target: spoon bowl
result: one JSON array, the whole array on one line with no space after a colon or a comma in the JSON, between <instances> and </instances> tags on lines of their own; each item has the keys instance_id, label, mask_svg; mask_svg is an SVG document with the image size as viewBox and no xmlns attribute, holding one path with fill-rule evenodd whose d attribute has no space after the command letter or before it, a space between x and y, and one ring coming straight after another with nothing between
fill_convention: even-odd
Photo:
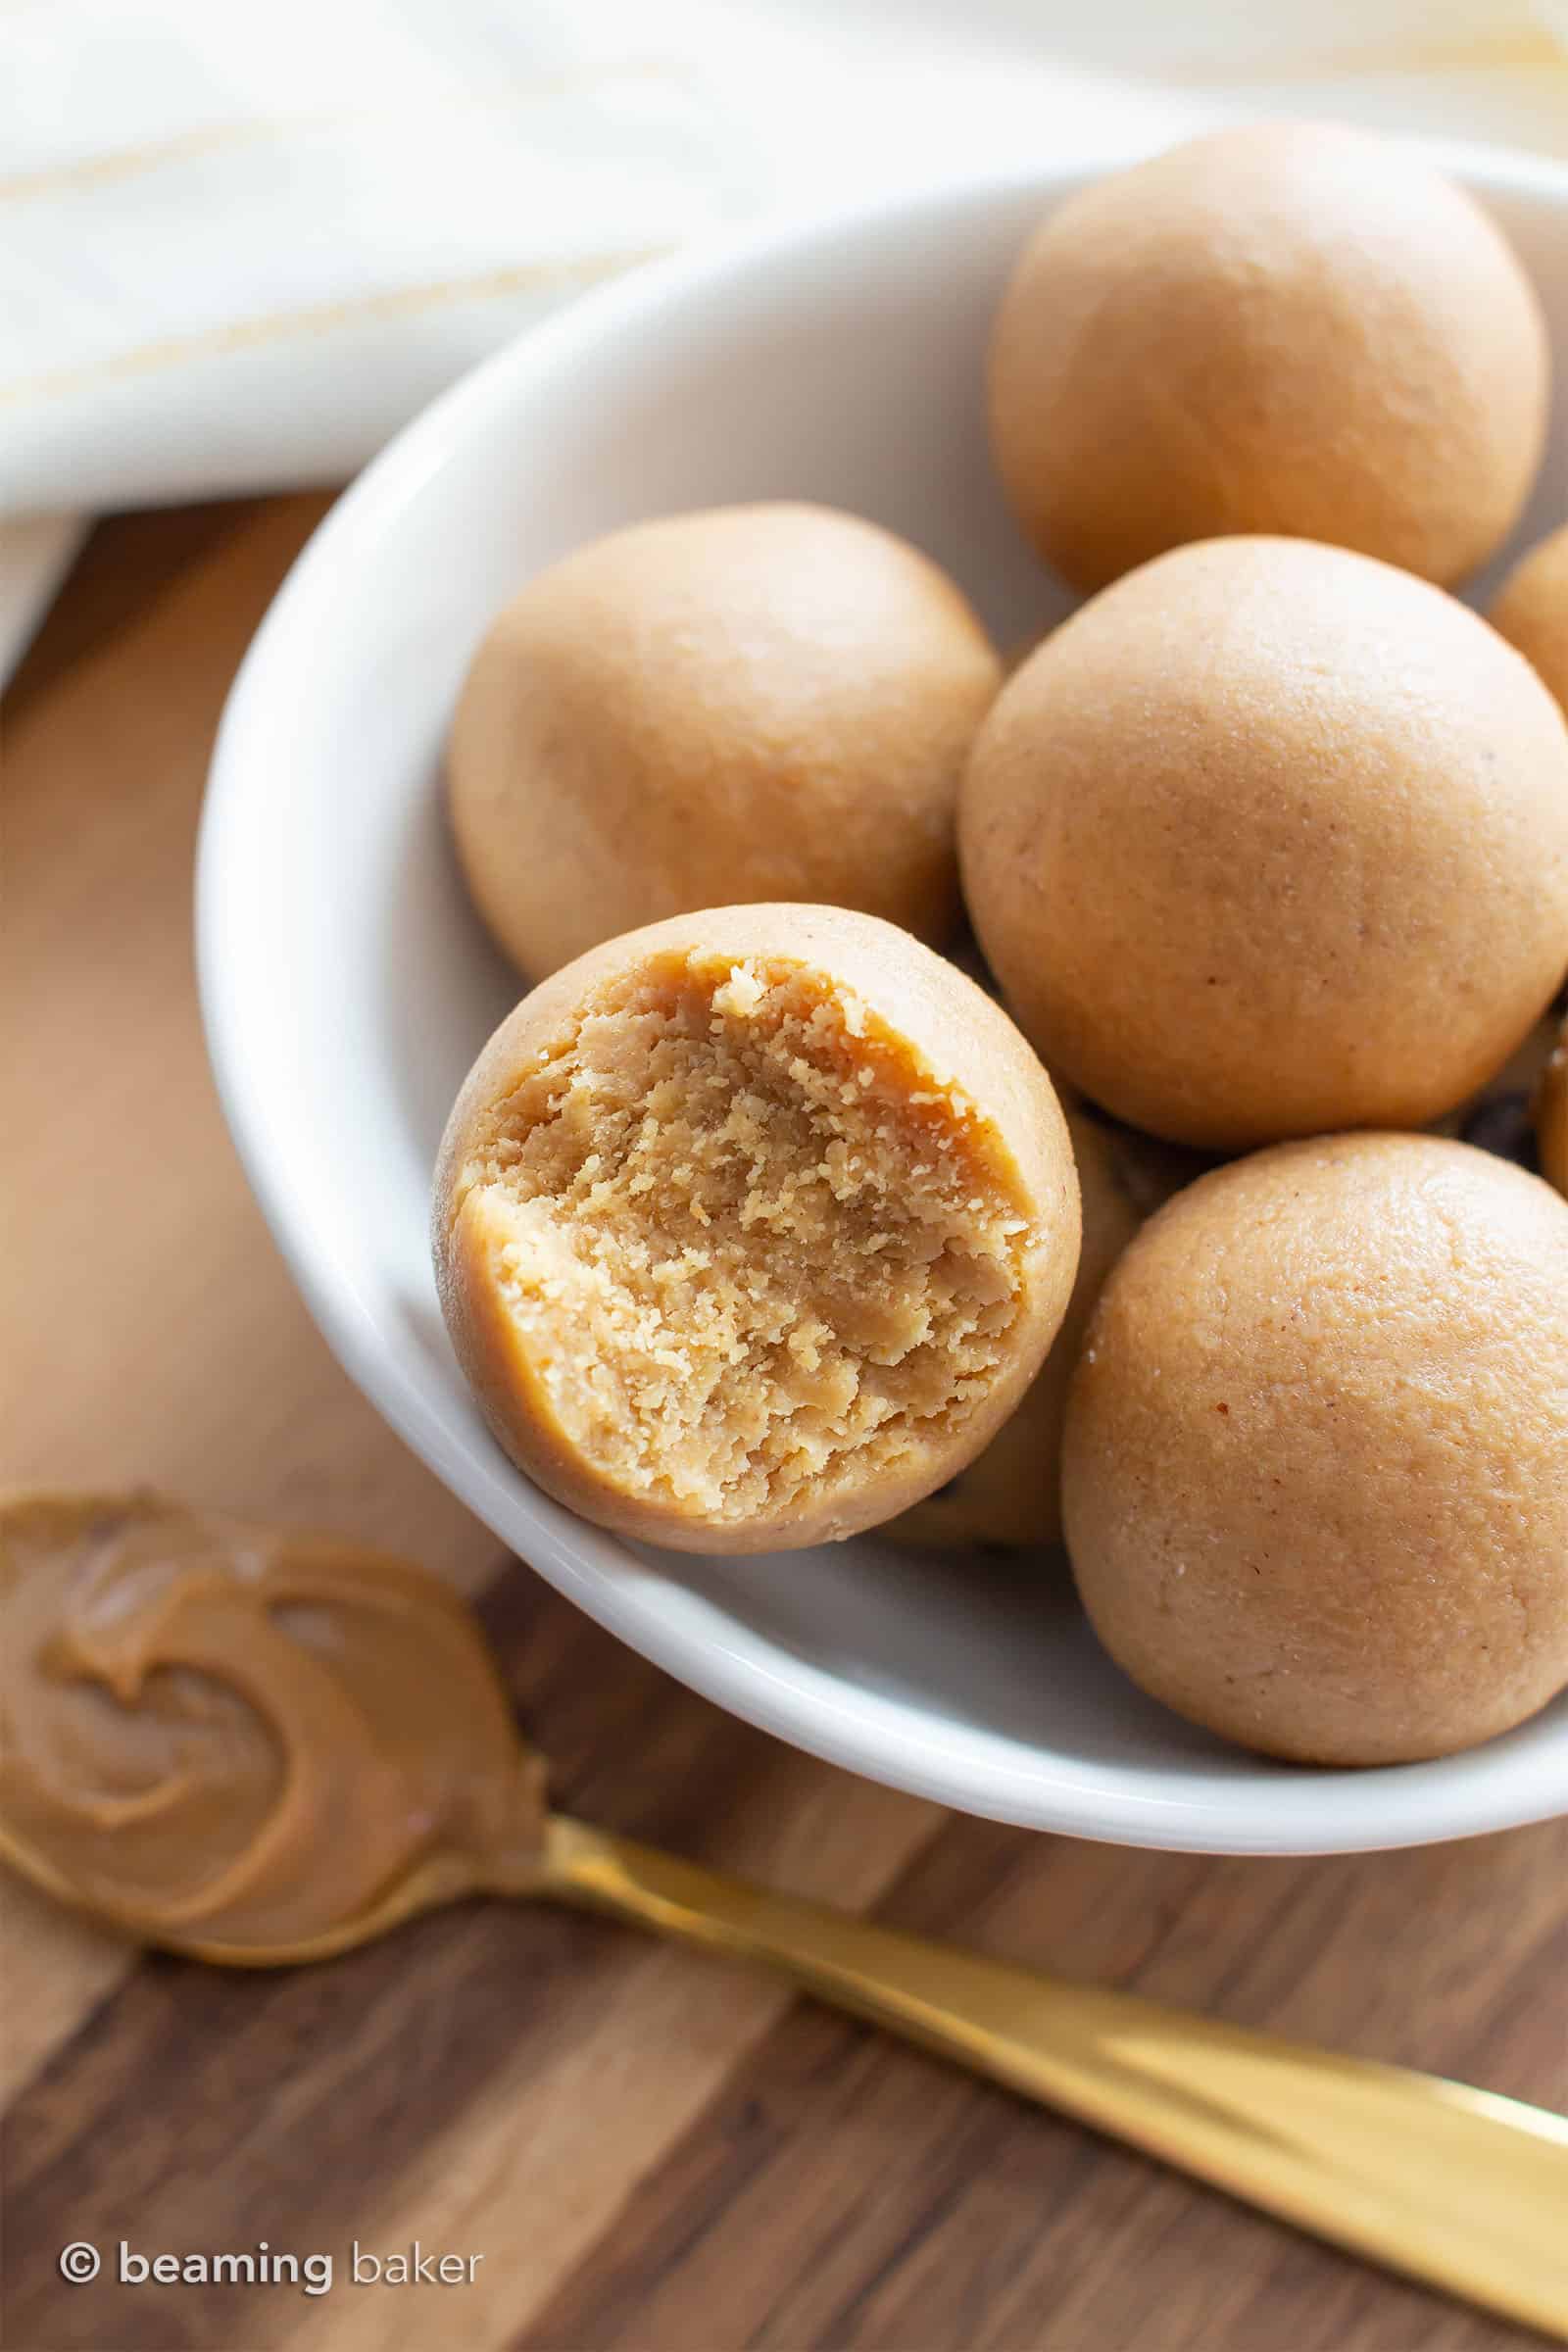
<instances>
[{"instance_id":1,"label":"spoon bowl","mask_svg":"<svg viewBox=\"0 0 1568 2352\"><path fill-rule=\"evenodd\" d=\"M449 853L440 787L441 747L466 663L492 617L525 578L596 534L658 513L750 499L801 498L848 508L910 539L954 573L1002 646L1016 646L1061 616L1069 601L1020 539L993 474L984 425L983 359L992 310L1026 236L1093 172L1050 162L892 196L821 219L753 229L596 293L494 360L422 416L354 484L292 573L247 660L222 724L204 823L198 895L200 976L214 1066L242 1159L277 1241L330 1345L393 1427L504 1543L618 1638L726 1709L833 1762L962 1811L1071 1836L1184 1850L1297 1854L1361 1850L1479 1834L1568 1809L1568 1694L1507 1738L1426 1765L1306 1773L1209 1739L1139 1693L1093 1640L1058 1555L933 1560L877 1536L765 1558L673 1556L618 1541L554 1503L511 1465L487 1434L446 1341L428 1262L429 1179L442 1127L466 1068L520 988L488 946ZM1568 172L1529 159L1431 148L1495 217L1537 283L1568 386ZM1568 406L1560 390L1542 479L1504 562L1568 513ZM1469 591L1484 605L1495 570Z\"/></svg>"}]
</instances>

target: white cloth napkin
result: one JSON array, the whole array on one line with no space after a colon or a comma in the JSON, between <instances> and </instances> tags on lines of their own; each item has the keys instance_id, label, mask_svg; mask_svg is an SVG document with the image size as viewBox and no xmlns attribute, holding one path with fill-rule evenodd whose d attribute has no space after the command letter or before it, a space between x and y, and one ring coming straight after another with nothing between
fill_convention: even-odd
<instances>
[{"instance_id":1,"label":"white cloth napkin","mask_svg":"<svg viewBox=\"0 0 1568 2352\"><path fill-rule=\"evenodd\" d=\"M1221 109L1312 111L1568 149L1568 74L1527 0L1195 0L1178 12L1155 0L6 0L0 14L0 677L51 591L92 510L344 479L409 416L469 363L587 285L726 224L774 210L1041 153L1139 152L1180 135Z\"/></svg>"}]
</instances>

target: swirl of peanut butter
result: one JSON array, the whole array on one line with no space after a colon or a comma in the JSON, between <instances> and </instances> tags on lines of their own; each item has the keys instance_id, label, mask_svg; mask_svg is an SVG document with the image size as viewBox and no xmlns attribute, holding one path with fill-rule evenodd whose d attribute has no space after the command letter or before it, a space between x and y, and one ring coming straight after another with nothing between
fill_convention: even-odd
<instances>
[{"instance_id":1,"label":"swirl of peanut butter","mask_svg":"<svg viewBox=\"0 0 1568 2352\"><path fill-rule=\"evenodd\" d=\"M536 1850L542 1826L542 1766L520 1746L502 1689L469 1609L434 1577L396 1559L320 1540L285 1537L139 1495L20 1498L0 1507L0 1824L77 1900L151 1937L261 1947L301 1942L353 1922L415 1866L439 1855L472 1857L477 1884L487 1857Z\"/></svg>"}]
</instances>

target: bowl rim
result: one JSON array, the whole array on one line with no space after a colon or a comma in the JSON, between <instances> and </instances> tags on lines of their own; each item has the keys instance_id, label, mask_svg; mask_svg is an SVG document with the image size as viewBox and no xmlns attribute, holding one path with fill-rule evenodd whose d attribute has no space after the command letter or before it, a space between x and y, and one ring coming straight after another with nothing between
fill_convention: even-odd
<instances>
[{"instance_id":1,"label":"bowl rim","mask_svg":"<svg viewBox=\"0 0 1568 2352\"><path fill-rule=\"evenodd\" d=\"M1263 1855L1353 1853L1432 1842L1541 1822L1568 1811L1568 1789L1547 1773L1475 1771L1488 1747L1419 1765L1313 1773L1312 1823L1238 1828L1223 1797L1081 1788L1045 1770L979 1754L987 1737L930 1714L911 1735L908 1704L843 1678L796 1657L788 1679L710 1637L697 1638L645 1601L642 1578L609 1580L547 1522L545 1499L486 1441L466 1446L432 1413L406 1367L386 1348L293 1188L265 1104L247 1079L248 1003L225 946L246 903L244 862L232 850L249 790L265 787L267 760L257 753L287 704L286 684L340 573L363 570L364 553L410 496L493 409L515 406L564 363L731 275L878 229L1071 190L1160 146L1144 133L1135 146L904 185L861 201L771 217L638 268L516 336L468 370L404 426L332 505L284 577L237 670L219 724L198 838L195 872L195 965L208 1055L224 1118L252 1194L308 1309L341 1366L411 1449L513 1552L519 1509L532 1519L526 1561L607 1630L703 1696L808 1753L919 1797L1017 1826L1152 1849ZM1491 192L1543 201L1568 215L1568 165L1464 141L1411 138L1398 141L1436 167Z\"/></svg>"}]
</instances>

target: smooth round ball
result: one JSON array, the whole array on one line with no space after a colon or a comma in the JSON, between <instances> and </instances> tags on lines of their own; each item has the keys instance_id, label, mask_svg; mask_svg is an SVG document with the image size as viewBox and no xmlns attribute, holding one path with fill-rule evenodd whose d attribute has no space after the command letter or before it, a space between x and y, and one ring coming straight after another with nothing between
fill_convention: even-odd
<instances>
[{"instance_id":1,"label":"smooth round ball","mask_svg":"<svg viewBox=\"0 0 1568 2352\"><path fill-rule=\"evenodd\" d=\"M1568 1021L1564 1022L1559 1042L1541 1080L1536 1106L1537 1141L1542 1174L1562 1194L1568 1197Z\"/></svg>"},{"instance_id":2,"label":"smooth round ball","mask_svg":"<svg viewBox=\"0 0 1568 2352\"><path fill-rule=\"evenodd\" d=\"M990 418L995 458L1014 512L1039 550L1075 585L1092 590L1168 547L1225 532L1273 532L1337 542L1450 584L1487 561L1518 518L1541 460L1548 397L1548 343L1540 305L1522 267L1494 224L1465 192L1386 138L1339 126L1270 122L1213 132L1094 183L1054 210L1022 254L996 319L990 358Z\"/></svg>"},{"instance_id":3,"label":"smooth round ball","mask_svg":"<svg viewBox=\"0 0 1568 2352\"><path fill-rule=\"evenodd\" d=\"M1428 1137L1375 1135L1313 1140L1271 1150L1205 1176L1157 1213L1124 1254L1102 1292L1071 1392L1062 1464L1067 1541L1080 1592L1105 1647L1142 1688L1183 1715L1250 1748L1308 1763L1388 1764L1449 1753L1511 1728L1568 1685L1568 1205L1538 1178L1463 1144Z\"/></svg>"},{"instance_id":4,"label":"smooth round ball","mask_svg":"<svg viewBox=\"0 0 1568 2352\"><path fill-rule=\"evenodd\" d=\"M1352 1126L1421 1126L1456 1106L1505 1061L1554 993L1568 956L1568 727L1531 667L1474 613L1440 590L1371 559L1307 541L1235 538L1175 550L1117 582L1065 621L1005 686L977 740L960 802L960 855L969 914L1011 1009L1049 1066L1125 1121L1174 1140L1222 1151Z\"/></svg>"},{"instance_id":5,"label":"smooth round ball","mask_svg":"<svg viewBox=\"0 0 1568 2352\"><path fill-rule=\"evenodd\" d=\"M1040 1372L1008 1420L975 1461L883 1531L892 1540L950 1549L1034 1549L1059 1545L1062 1539L1059 1467L1068 1387L1096 1300L1112 1266L1147 1216L1197 1170L1185 1156L1068 1103L1065 1112L1081 1195L1082 1241L1077 1273L1064 1318Z\"/></svg>"},{"instance_id":6,"label":"smooth round ball","mask_svg":"<svg viewBox=\"0 0 1568 2352\"><path fill-rule=\"evenodd\" d=\"M1510 572L1487 612L1493 626L1529 661L1561 707L1568 710L1568 525L1563 526L1532 547Z\"/></svg>"},{"instance_id":7,"label":"smooth round ball","mask_svg":"<svg viewBox=\"0 0 1568 2352\"><path fill-rule=\"evenodd\" d=\"M581 1515L627 1536L695 1551L764 1551L845 1537L892 1516L964 1467L1012 1411L1059 1326L1077 1267L1080 1200L1066 1127L1050 1080L1003 1009L955 967L892 925L845 909L765 904L680 916L601 946L534 989L483 1049L453 1109L437 1167L433 1228L437 1287L457 1354L492 1430L517 1466Z\"/></svg>"},{"instance_id":8,"label":"smooth round ball","mask_svg":"<svg viewBox=\"0 0 1568 2352\"><path fill-rule=\"evenodd\" d=\"M662 917L722 904L789 900L840 904L881 916L939 946L959 916L953 823L959 775L975 731L1001 681L998 658L970 608L945 573L912 547L861 518L807 505L727 508L640 523L584 546L531 581L495 620L468 672L452 730L446 772L456 845L474 901L500 945L527 977L541 978L600 942Z\"/></svg>"}]
</instances>

